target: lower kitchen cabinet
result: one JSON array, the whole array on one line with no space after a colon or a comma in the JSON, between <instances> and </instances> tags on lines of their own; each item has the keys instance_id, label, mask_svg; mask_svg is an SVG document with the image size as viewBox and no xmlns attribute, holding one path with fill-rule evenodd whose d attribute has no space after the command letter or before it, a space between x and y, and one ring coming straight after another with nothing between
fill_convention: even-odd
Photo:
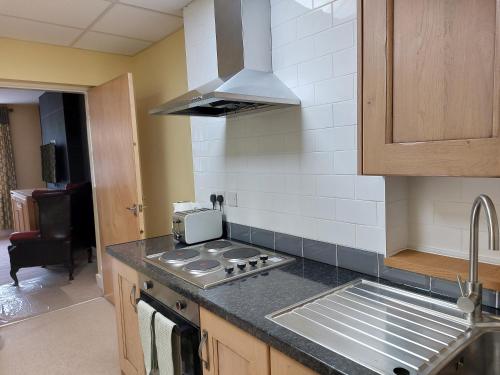
<instances>
[{"instance_id":1,"label":"lower kitchen cabinet","mask_svg":"<svg viewBox=\"0 0 500 375\"><path fill-rule=\"evenodd\" d=\"M200 307L200 321L203 375L315 375L315 372L305 367L293 359L270 347L266 344L223 319ZM139 277L136 271L114 258L112 262L114 295L119 349L119 357L121 372L125 375L146 375L139 331L138 318L136 308L136 300L139 296Z\"/></svg>"},{"instance_id":2,"label":"lower kitchen cabinet","mask_svg":"<svg viewBox=\"0 0 500 375\"><path fill-rule=\"evenodd\" d=\"M272 348L270 352L271 372L272 375L317 375L317 373L310 369L302 365L296 361L280 352Z\"/></svg>"},{"instance_id":3,"label":"lower kitchen cabinet","mask_svg":"<svg viewBox=\"0 0 500 375\"><path fill-rule=\"evenodd\" d=\"M128 375L145 375L145 370L144 361L139 332L138 319L135 302L139 295L138 275L136 271L122 263L113 259L113 277L114 297L119 347L119 353L120 367L123 374Z\"/></svg>"},{"instance_id":4,"label":"lower kitchen cabinet","mask_svg":"<svg viewBox=\"0 0 500 375\"><path fill-rule=\"evenodd\" d=\"M204 309L200 307L200 325L202 333L207 335L206 343L203 347L203 355L204 363L203 367L204 375L263 375L270 374L269 359L269 347L259 340L254 337Z\"/></svg>"},{"instance_id":5,"label":"lower kitchen cabinet","mask_svg":"<svg viewBox=\"0 0 500 375\"><path fill-rule=\"evenodd\" d=\"M316 375L316 373L287 356L276 350L272 349L264 343L221 318L200 307L200 323L202 335L206 335L206 343L203 347L202 353L204 362L203 369L204 375Z\"/></svg>"}]
</instances>

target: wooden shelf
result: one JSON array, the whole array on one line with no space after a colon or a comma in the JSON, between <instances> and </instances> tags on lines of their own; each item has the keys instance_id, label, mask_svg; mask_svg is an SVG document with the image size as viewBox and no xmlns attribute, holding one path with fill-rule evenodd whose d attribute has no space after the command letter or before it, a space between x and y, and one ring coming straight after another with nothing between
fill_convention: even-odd
<instances>
[{"instance_id":1,"label":"wooden shelf","mask_svg":"<svg viewBox=\"0 0 500 375\"><path fill-rule=\"evenodd\" d=\"M456 281L456 275L460 274L465 281L468 276L468 261L466 260L433 254L426 253L408 249L402 251L391 257L385 258L384 263L387 266L443 279ZM479 279L483 284L483 288L495 290L500 290L500 266L482 263L479 263Z\"/></svg>"}]
</instances>

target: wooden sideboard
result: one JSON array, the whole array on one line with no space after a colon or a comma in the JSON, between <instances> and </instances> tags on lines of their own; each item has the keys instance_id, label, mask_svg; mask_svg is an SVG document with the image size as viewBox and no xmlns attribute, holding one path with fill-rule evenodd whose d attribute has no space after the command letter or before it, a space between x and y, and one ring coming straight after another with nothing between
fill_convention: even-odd
<instances>
[{"instance_id":1,"label":"wooden sideboard","mask_svg":"<svg viewBox=\"0 0 500 375\"><path fill-rule=\"evenodd\" d=\"M14 231L19 232L38 230L38 207L36 201L32 197L32 193L35 189L27 189L23 190L11 190L11 202L12 206Z\"/></svg>"}]
</instances>

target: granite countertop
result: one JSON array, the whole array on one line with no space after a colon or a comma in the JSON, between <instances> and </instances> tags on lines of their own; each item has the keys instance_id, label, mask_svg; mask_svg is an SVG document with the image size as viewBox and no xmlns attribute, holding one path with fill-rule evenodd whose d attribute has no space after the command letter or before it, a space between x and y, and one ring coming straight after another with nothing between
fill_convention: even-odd
<instances>
[{"instance_id":1,"label":"granite countertop","mask_svg":"<svg viewBox=\"0 0 500 375\"><path fill-rule=\"evenodd\" d=\"M172 236L163 236L144 240L111 246L107 248L108 254L133 268L194 301L204 308L212 312L308 367L322 374L377 374L358 363L352 361L268 320L265 316L273 312L309 298L358 278L378 281L377 278L349 270L297 257L295 262L264 272L204 290L147 263L142 260L144 256L183 247L174 241ZM393 283L382 281L386 284L393 285Z\"/></svg>"}]
</instances>

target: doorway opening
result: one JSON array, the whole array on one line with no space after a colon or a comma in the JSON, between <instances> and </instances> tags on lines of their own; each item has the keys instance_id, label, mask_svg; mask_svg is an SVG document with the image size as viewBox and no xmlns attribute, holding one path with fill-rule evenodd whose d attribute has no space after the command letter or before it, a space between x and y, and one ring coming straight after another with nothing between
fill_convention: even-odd
<instances>
[{"instance_id":1,"label":"doorway opening","mask_svg":"<svg viewBox=\"0 0 500 375\"><path fill-rule=\"evenodd\" d=\"M5 130L0 139L3 155L0 159L0 167L9 178L0 179L0 199L2 203L0 237L0 326L101 296L102 292L96 280L99 273L96 258L96 231L92 185L92 160L89 144L86 98L84 93L41 89L22 89L6 87L0 89L0 110L3 114L0 124Z\"/></svg>"}]
</instances>

